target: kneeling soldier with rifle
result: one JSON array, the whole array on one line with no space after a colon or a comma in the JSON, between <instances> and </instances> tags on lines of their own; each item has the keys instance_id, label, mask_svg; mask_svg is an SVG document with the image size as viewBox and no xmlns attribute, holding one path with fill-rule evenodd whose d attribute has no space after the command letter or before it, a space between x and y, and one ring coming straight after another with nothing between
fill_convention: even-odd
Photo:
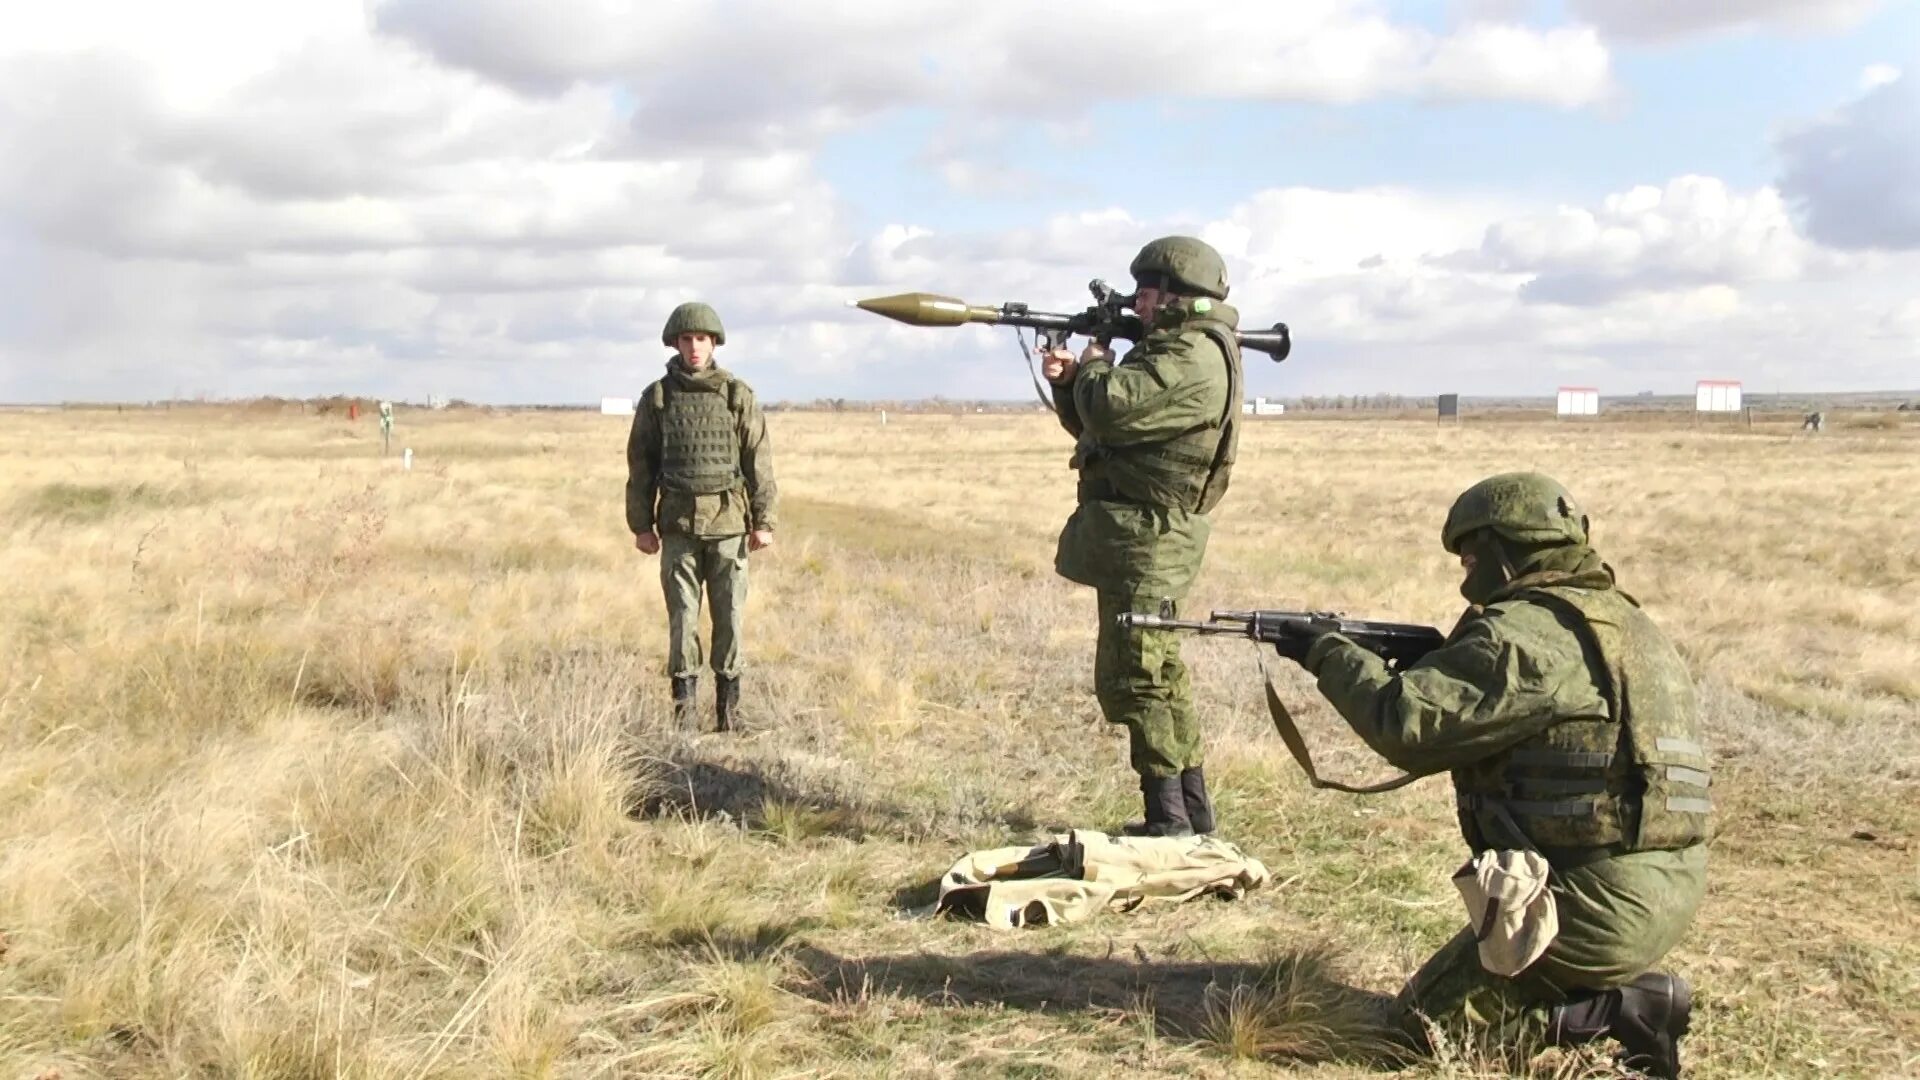
<instances>
[{"instance_id":1,"label":"kneeling soldier with rifle","mask_svg":"<svg viewBox=\"0 0 1920 1080\"><path fill-rule=\"evenodd\" d=\"M637 402L628 447L627 520L640 552L661 555L660 575L669 617L669 670L676 717L683 726L692 722L702 659L698 625L703 590L712 598L713 646L712 666L716 676L716 731L734 728L740 694L742 617L747 594L748 553L772 545L776 491L764 418L750 386L712 361L713 350L727 340L717 313L705 303L684 303L673 309L663 329L662 342L675 350L664 377L649 386Z\"/></svg>"},{"instance_id":2,"label":"kneeling soldier with rifle","mask_svg":"<svg viewBox=\"0 0 1920 1080\"><path fill-rule=\"evenodd\" d=\"M1690 989L1677 975L1651 970L1684 935L1705 892L1709 768L1689 677L1679 655L1589 545L1588 521L1561 484L1536 473L1490 477L1461 494L1448 515L1441 539L1466 572L1461 592L1472 605L1443 643L1427 628L1290 612L1216 613L1213 623L1162 625L1162 629L1241 634L1269 644L1316 675L1318 688L1369 747L1410 776L1361 790L1318 779L1278 696L1268 687L1277 726L1316 786L1352 791L1385 790L1436 772L1451 771L1463 834L1475 857L1455 878L1473 921L1414 974L1395 1002L1408 1036L1424 1045L1428 1023L1456 1031L1477 1025L1498 1044L1525 1050L1545 1044L1574 1046L1611 1036L1623 1049L1624 1065L1661 1077L1679 1076L1679 1042L1690 1028Z\"/></svg>"},{"instance_id":3,"label":"kneeling soldier with rifle","mask_svg":"<svg viewBox=\"0 0 1920 1080\"><path fill-rule=\"evenodd\" d=\"M1688 672L1674 648L1589 545L1588 521L1562 486L1539 473L1492 476L1462 494L1448 514L1441 540L1466 571L1461 591L1472 606L1443 645L1399 673L1338 634L1323 635L1294 657L1316 676L1319 689L1368 745L1391 763L1415 775L1451 770L1464 837L1474 852L1531 851L1543 858L1558 930L1538 957L1512 976L1488 972L1473 926L1465 929L1417 972L1397 1000L1404 1013L1448 1026L1478 1019L1506 1043L1576 1045L1611 1036L1625 1049L1625 1065L1665 1078L1679 1075L1679 1041L1689 1028L1690 989L1679 976L1650 970L1683 937L1705 892L1709 767Z\"/></svg>"}]
</instances>

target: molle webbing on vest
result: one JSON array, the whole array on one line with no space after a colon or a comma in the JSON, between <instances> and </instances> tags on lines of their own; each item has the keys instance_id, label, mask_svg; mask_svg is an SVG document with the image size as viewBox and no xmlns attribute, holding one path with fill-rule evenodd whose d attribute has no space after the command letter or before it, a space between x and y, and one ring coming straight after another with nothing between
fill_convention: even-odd
<instances>
[{"instance_id":1,"label":"molle webbing on vest","mask_svg":"<svg viewBox=\"0 0 1920 1080\"><path fill-rule=\"evenodd\" d=\"M661 439L660 484L665 489L697 495L708 495L733 490L743 483L739 463L739 436L731 401L733 393L731 380L714 382L711 389L674 386L670 379L661 383Z\"/></svg>"},{"instance_id":2,"label":"molle webbing on vest","mask_svg":"<svg viewBox=\"0 0 1920 1080\"><path fill-rule=\"evenodd\" d=\"M1516 766L1570 769L1604 769L1611 763L1613 756L1610 752L1578 752L1547 750L1521 750L1513 753L1509 759Z\"/></svg>"},{"instance_id":3,"label":"molle webbing on vest","mask_svg":"<svg viewBox=\"0 0 1920 1080\"><path fill-rule=\"evenodd\" d=\"M1625 850L1676 849L1706 839L1711 769L1697 730L1691 686L1681 661L1664 638L1629 599L1612 589L1558 588L1526 590L1520 597L1553 608L1580 638L1613 716L1560 723L1495 761L1465 772L1460 807L1464 822L1484 836L1517 827L1536 845L1558 848L1618 846ZM1583 800L1556 797L1589 793Z\"/></svg>"},{"instance_id":4,"label":"molle webbing on vest","mask_svg":"<svg viewBox=\"0 0 1920 1080\"><path fill-rule=\"evenodd\" d=\"M1618 591L1554 587L1529 593L1578 618L1572 620L1591 648L1603 658L1607 678L1603 689L1614 714L1627 724L1620 750L1630 754L1637 780L1638 812L1626 840L1634 850L1675 849L1704 841L1708 835L1710 764L1699 731L1691 683L1679 656L1637 605Z\"/></svg>"},{"instance_id":5,"label":"molle webbing on vest","mask_svg":"<svg viewBox=\"0 0 1920 1080\"><path fill-rule=\"evenodd\" d=\"M1565 800L1557 801L1514 799L1477 795L1459 795L1456 801L1462 810L1473 813L1488 807L1497 806L1520 818L1534 817L1587 818L1595 816L1599 804L1593 800Z\"/></svg>"},{"instance_id":6,"label":"molle webbing on vest","mask_svg":"<svg viewBox=\"0 0 1920 1080\"><path fill-rule=\"evenodd\" d=\"M1710 776L1706 771L1675 765L1668 765L1665 770L1667 778L1677 783L1688 784L1704 789L1710 785Z\"/></svg>"},{"instance_id":7,"label":"molle webbing on vest","mask_svg":"<svg viewBox=\"0 0 1920 1080\"><path fill-rule=\"evenodd\" d=\"M1620 731L1607 717L1570 720L1545 731L1513 751L1464 772L1468 780L1458 795L1459 808L1476 843L1497 847L1585 848L1622 844L1633 809L1625 793L1629 787L1627 762L1616 754Z\"/></svg>"}]
</instances>

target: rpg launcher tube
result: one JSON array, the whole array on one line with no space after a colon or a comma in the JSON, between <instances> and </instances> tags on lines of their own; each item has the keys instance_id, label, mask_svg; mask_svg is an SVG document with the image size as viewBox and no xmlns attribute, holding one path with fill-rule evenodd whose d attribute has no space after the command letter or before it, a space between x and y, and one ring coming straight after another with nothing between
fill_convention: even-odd
<instances>
[{"instance_id":1,"label":"rpg launcher tube","mask_svg":"<svg viewBox=\"0 0 1920 1080\"><path fill-rule=\"evenodd\" d=\"M853 306L910 325L924 327L960 326L969 323L994 324L1000 322L1002 315L1000 307L970 305L956 298L920 292L915 292L850 302Z\"/></svg>"}]
</instances>

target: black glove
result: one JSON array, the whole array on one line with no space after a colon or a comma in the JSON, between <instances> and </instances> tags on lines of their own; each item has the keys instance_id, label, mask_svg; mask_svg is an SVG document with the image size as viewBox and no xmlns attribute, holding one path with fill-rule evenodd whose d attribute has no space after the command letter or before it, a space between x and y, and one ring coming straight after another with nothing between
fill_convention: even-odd
<instances>
[{"instance_id":1,"label":"black glove","mask_svg":"<svg viewBox=\"0 0 1920 1080\"><path fill-rule=\"evenodd\" d=\"M1315 642L1322 636L1316 632L1311 634L1290 635L1274 643L1274 650L1281 656L1305 666L1307 656Z\"/></svg>"},{"instance_id":2,"label":"black glove","mask_svg":"<svg viewBox=\"0 0 1920 1080\"><path fill-rule=\"evenodd\" d=\"M1336 621L1316 617L1309 622L1306 627L1298 632L1288 633L1273 645L1279 655L1288 658L1305 667L1308 656L1314 645L1326 635L1337 631L1339 625Z\"/></svg>"}]
</instances>

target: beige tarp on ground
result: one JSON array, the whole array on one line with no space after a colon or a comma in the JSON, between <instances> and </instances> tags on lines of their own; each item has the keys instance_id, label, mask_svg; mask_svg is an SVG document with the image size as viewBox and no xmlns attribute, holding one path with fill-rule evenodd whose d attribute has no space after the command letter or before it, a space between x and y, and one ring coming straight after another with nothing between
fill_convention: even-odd
<instances>
[{"instance_id":1,"label":"beige tarp on ground","mask_svg":"<svg viewBox=\"0 0 1920 1080\"><path fill-rule=\"evenodd\" d=\"M1211 837L1164 838L1111 836L1092 830L1075 830L1031 847L1010 847L969 853L942 877L939 899L930 912L971 915L998 929L1078 922L1105 911L1128 911L1148 901L1181 902L1209 892L1235 898L1270 881L1268 869L1230 843Z\"/></svg>"}]
</instances>

